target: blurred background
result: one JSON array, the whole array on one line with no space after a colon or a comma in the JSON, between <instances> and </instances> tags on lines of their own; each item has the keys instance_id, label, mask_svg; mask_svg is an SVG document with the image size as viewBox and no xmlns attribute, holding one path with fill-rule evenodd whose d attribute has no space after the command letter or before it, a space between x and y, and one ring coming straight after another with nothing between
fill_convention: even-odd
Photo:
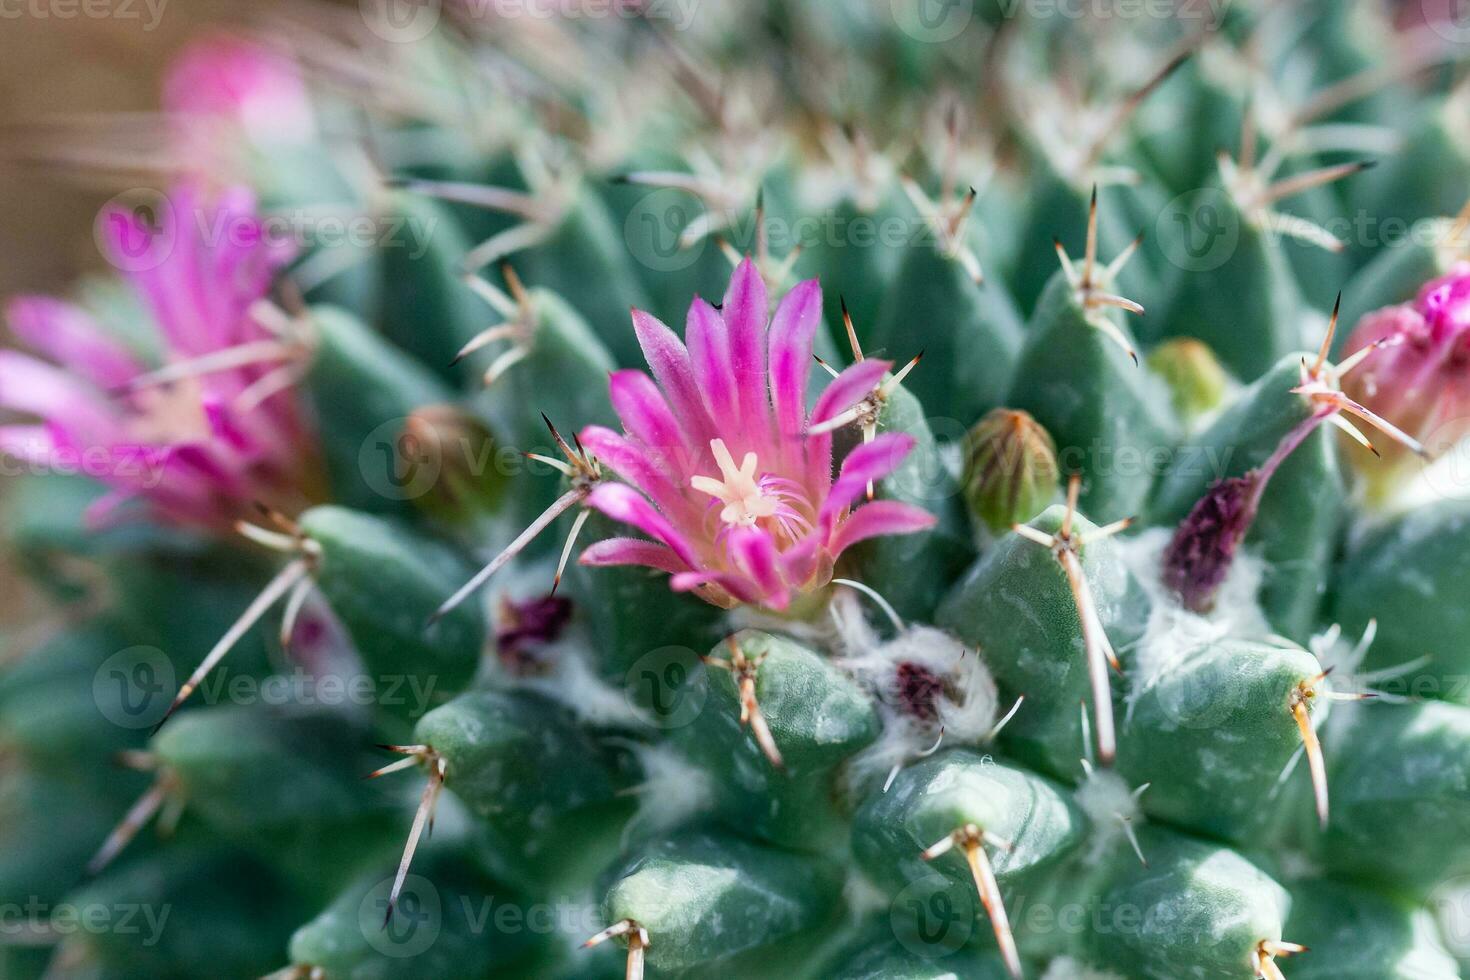
<instances>
[{"instance_id":1,"label":"blurred background","mask_svg":"<svg viewBox=\"0 0 1470 980\"><path fill-rule=\"evenodd\" d=\"M146 111L157 108L159 76L171 55L194 33L213 23L237 23L246 13L257 15L277 0L152 0L157 19L143 0L130 4L136 16L56 18L29 15L26 0L14 0L0 9L0 206L0 296L19 291L57 291L79 271L102 264L90 232L98 207L118 190L85 185L36 165L15 162L26 149L18 130L58 114Z\"/></svg>"}]
</instances>

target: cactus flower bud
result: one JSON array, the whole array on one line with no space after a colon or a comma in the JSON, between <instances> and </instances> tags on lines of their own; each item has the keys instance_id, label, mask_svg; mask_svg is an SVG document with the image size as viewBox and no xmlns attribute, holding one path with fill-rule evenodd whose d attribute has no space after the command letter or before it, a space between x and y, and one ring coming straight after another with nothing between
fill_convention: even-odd
<instances>
[{"instance_id":1,"label":"cactus flower bud","mask_svg":"<svg viewBox=\"0 0 1470 980\"><path fill-rule=\"evenodd\" d=\"M495 466L496 437L484 422L453 405L441 404L416 409L407 419L397 444L406 468L421 468L431 481L425 492L412 498L427 514L451 523L465 521L493 512L504 494L506 475ZM413 472L406 471L411 481Z\"/></svg>"},{"instance_id":2,"label":"cactus flower bud","mask_svg":"<svg viewBox=\"0 0 1470 980\"><path fill-rule=\"evenodd\" d=\"M1228 376L1209 346L1194 338L1181 337L1163 343L1148 356L1148 366L1168 385L1176 411L1189 422L1217 407L1225 396L1229 381Z\"/></svg>"},{"instance_id":3,"label":"cactus flower bud","mask_svg":"<svg viewBox=\"0 0 1470 980\"><path fill-rule=\"evenodd\" d=\"M1422 443L1430 457L1442 455L1470 431L1470 262L1461 262L1444 276L1426 283L1413 303L1384 308L1363 317L1345 347L1348 355L1375 346L1380 348L1343 382L1344 391L1365 406L1388 418ZM1381 447L1384 456L1394 461L1406 461L1410 455L1404 446L1392 444Z\"/></svg>"},{"instance_id":4,"label":"cactus flower bud","mask_svg":"<svg viewBox=\"0 0 1470 980\"><path fill-rule=\"evenodd\" d=\"M1002 408L989 412L976 423L967 436L964 476L964 492L971 514L993 532L1002 533L1013 525L1029 520L1047 506L1056 492L1059 476L1056 448L1051 435L1026 412Z\"/></svg>"}]
</instances>

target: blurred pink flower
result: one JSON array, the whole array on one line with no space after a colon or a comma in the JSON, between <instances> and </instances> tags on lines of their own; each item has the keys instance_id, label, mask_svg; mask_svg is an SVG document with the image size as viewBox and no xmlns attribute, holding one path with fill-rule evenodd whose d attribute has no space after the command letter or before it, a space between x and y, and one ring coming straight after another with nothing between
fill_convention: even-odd
<instances>
[{"instance_id":1,"label":"blurred pink flower","mask_svg":"<svg viewBox=\"0 0 1470 980\"><path fill-rule=\"evenodd\" d=\"M298 65L287 56L255 41L225 33L203 37L190 43L172 63L163 83L162 105L170 120L173 160L192 174L241 179L249 175L250 153L313 140L317 130L310 96Z\"/></svg>"},{"instance_id":2,"label":"blurred pink flower","mask_svg":"<svg viewBox=\"0 0 1470 980\"><path fill-rule=\"evenodd\" d=\"M723 608L745 603L785 610L793 595L827 585L837 557L849 546L875 536L916 532L932 527L935 518L920 507L882 499L857 506L871 484L894 472L913 447L913 438L899 433L882 434L850 451L833 481L831 431L870 397L892 364L872 358L855 363L829 384L808 416L806 405L814 335L821 322L822 293L815 279L792 288L768 323L768 292L749 258L735 272L720 309L697 299L690 308L684 342L653 316L634 310L634 327L654 378L635 370L617 371L610 380L610 395L626 434L593 425L580 433L581 445L626 482L601 482L590 491L588 505L654 539L615 538L591 545L580 558L587 565L643 565L671 573L675 590L690 591Z\"/></svg>"},{"instance_id":3,"label":"blurred pink flower","mask_svg":"<svg viewBox=\"0 0 1470 980\"><path fill-rule=\"evenodd\" d=\"M80 306L45 296L16 297L6 312L14 336L39 357L13 350L0 351L0 408L37 417L37 423L0 425L0 450L41 470L85 473L113 488L87 514L94 526L118 519L121 505L142 499L153 516L174 523L225 528L257 501L293 510L316 492L316 448L290 387L300 351L257 320L257 303L267 295L276 272L291 256L291 250L265 240L250 191L236 188L208 201L191 187L179 187L159 211L151 228L140 215L117 209L104 213L100 227L110 259L126 273L156 330L162 365L148 364ZM139 242L153 248L140 263Z\"/></svg>"},{"instance_id":4,"label":"blurred pink flower","mask_svg":"<svg viewBox=\"0 0 1470 980\"><path fill-rule=\"evenodd\" d=\"M1470 432L1470 263L1461 262L1442 277L1425 284L1412 304L1388 307L1363 316L1344 349L1350 355L1376 344L1380 348L1343 382L1344 392L1381 415L1393 418L1398 426L1422 443L1428 455L1441 455ZM1408 451L1400 445L1389 445L1382 451L1400 458Z\"/></svg>"}]
</instances>

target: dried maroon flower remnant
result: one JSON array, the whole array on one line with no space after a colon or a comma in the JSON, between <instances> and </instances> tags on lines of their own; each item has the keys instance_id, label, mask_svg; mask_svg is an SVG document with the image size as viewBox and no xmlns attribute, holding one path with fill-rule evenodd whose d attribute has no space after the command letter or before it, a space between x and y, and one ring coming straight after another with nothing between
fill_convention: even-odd
<instances>
[{"instance_id":1,"label":"dried maroon flower remnant","mask_svg":"<svg viewBox=\"0 0 1470 980\"><path fill-rule=\"evenodd\" d=\"M944 684L941 678L925 665L906 660L896 666L895 673L895 687L898 702L905 712L923 721L932 721L938 718L937 698L944 692Z\"/></svg>"},{"instance_id":2,"label":"dried maroon flower remnant","mask_svg":"<svg viewBox=\"0 0 1470 980\"><path fill-rule=\"evenodd\" d=\"M1215 483L1179 524L1163 558L1162 582L1176 593L1187 608L1202 613L1212 610L1216 595L1227 576L1239 548L1254 521L1267 484L1283 462L1321 425L1329 422L1380 457L1380 451L1345 416L1356 418L1388 436L1397 446L1422 457L1426 453L1418 440L1342 389L1355 370L1398 341L1375 339L1335 365L1327 361L1337 322L1338 310L1335 306L1321 349L1312 365L1303 360L1299 384L1290 391L1303 397L1311 411L1284 435L1266 462L1242 476Z\"/></svg>"},{"instance_id":3,"label":"dried maroon flower remnant","mask_svg":"<svg viewBox=\"0 0 1470 980\"><path fill-rule=\"evenodd\" d=\"M500 604L500 615L496 630L496 643L499 656L508 669L517 674L535 673L542 665L537 653L558 639L572 617L573 605L570 599L549 594L519 602L506 596Z\"/></svg>"},{"instance_id":4,"label":"dried maroon flower remnant","mask_svg":"<svg viewBox=\"0 0 1470 980\"><path fill-rule=\"evenodd\" d=\"M1267 478L1263 470L1255 469L1243 476L1218 481L1196 504L1179 526L1165 555L1163 577L1165 586L1178 594L1186 607L1197 612L1205 612L1213 608L1215 596L1226 577L1239 547L1255 518L1259 500Z\"/></svg>"}]
</instances>

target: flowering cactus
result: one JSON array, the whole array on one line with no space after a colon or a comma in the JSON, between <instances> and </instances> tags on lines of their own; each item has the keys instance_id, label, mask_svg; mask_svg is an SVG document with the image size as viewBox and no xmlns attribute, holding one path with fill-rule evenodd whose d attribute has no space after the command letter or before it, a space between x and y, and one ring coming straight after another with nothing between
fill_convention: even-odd
<instances>
[{"instance_id":1,"label":"flowering cactus","mask_svg":"<svg viewBox=\"0 0 1470 980\"><path fill-rule=\"evenodd\" d=\"M8 549L59 615L8 635L0 699L0 910L24 908L24 941L0 941L3 977L396 977L1178 980L1461 976L1470 867L1470 514L1457 465L1469 395L1470 208L1456 215L1470 180L1445 17L1396 29L1375 2L1234 5L1211 22L1063 18L997 4L707 3L571 4L548 18L467 3L287 13L189 46L166 78L160 127L49 128L33 155L63 164L158 170L167 194L101 215L98 243L121 275L84 282L68 300L22 296L8 307L16 350L0 351Z\"/></svg>"}]
</instances>

